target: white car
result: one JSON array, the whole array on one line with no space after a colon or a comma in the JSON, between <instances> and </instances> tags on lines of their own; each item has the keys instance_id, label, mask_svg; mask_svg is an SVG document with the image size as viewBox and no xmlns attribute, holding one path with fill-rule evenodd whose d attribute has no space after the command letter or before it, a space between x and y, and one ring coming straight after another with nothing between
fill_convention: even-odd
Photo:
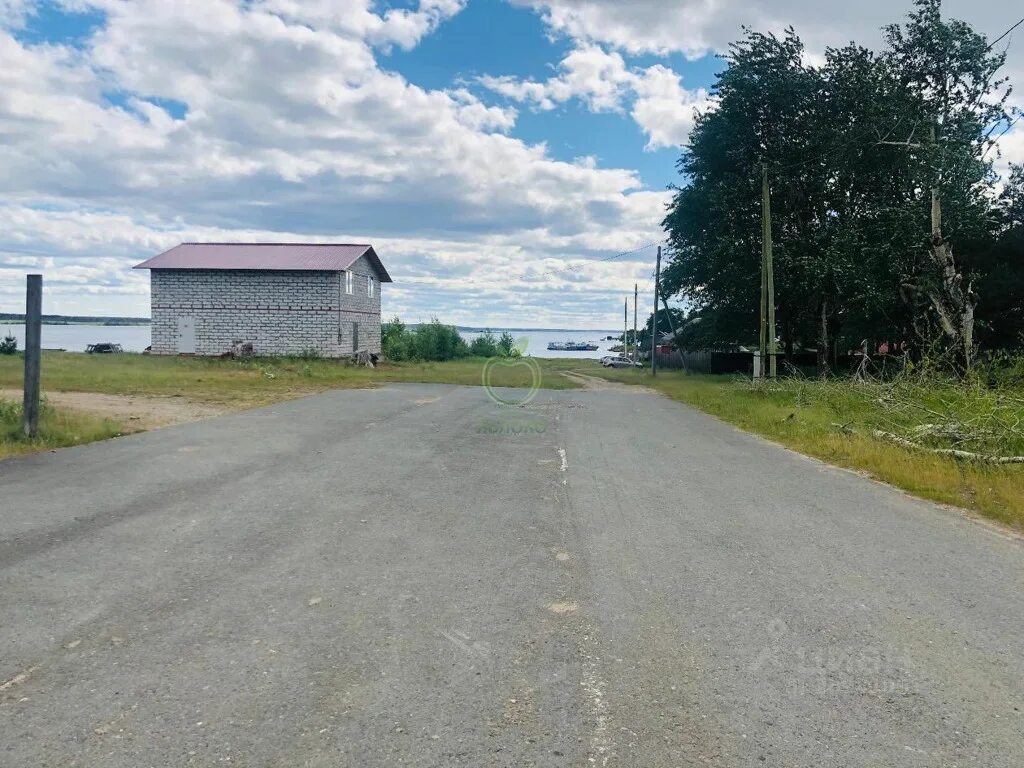
<instances>
[{"instance_id":1,"label":"white car","mask_svg":"<svg viewBox=\"0 0 1024 768\"><path fill-rule=\"evenodd\" d=\"M641 367L641 363L630 359L621 355L610 355L601 359L602 366L607 367L619 368L630 367Z\"/></svg>"}]
</instances>

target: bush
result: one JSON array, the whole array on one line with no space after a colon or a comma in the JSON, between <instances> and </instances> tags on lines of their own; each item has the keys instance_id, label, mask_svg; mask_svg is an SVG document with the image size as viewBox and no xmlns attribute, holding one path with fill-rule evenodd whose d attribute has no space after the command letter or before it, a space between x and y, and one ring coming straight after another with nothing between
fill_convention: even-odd
<instances>
[{"instance_id":1,"label":"bush","mask_svg":"<svg viewBox=\"0 0 1024 768\"><path fill-rule=\"evenodd\" d=\"M381 330L382 354L387 358L393 360L400 360L407 359L404 344L406 334L406 330L405 326L397 316L390 321L383 324Z\"/></svg>"},{"instance_id":2,"label":"bush","mask_svg":"<svg viewBox=\"0 0 1024 768\"><path fill-rule=\"evenodd\" d=\"M415 330L414 353L416 359L428 361L441 361L450 360L469 355L469 348L455 327L445 325L435 318L428 324L421 325Z\"/></svg>"},{"instance_id":3,"label":"bush","mask_svg":"<svg viewBox=\"0 0 1024 768\"><path fill-rule=\"evenodd\" d=\"M488 329L474 339L470 345L470 353L475 357L494 357L499 354L498 341L491 331Z\"/></svg>"},{"instance_id":4,"label":"bush","mask_svg":"<svg viewBox=\"0 0 1024 768\"><path fill-rule=\"evenodd\" d=\"M386 358L395 361L411 360L432 361L446 361L470 355L470 349L455 327L442 324L435 318L430 323L421 325L414 330L408 329L397 317L382 326L382 351Z\"/></svg>"},{"instance_id":5,"label":"bush","mask_svg":"<svg viewBox=\"0 0 1024 768\"><path fill-rule=\"evenodd\" d=\"M0 342L0 355L14 355L17 351L17 339L9 332Z\"/></svg>"},{"instance_id":6,"label":"bush","mask_svg":"<svg viewBox=\"0 0 1024 768\"><path fill-rule=\"evenodd\" d=\"M518 355L515 344L516 344L515 340L511 333L505 330L502 334L498 342L499 351L502 356L509 357Z\"/></svg>"}]
</instances>

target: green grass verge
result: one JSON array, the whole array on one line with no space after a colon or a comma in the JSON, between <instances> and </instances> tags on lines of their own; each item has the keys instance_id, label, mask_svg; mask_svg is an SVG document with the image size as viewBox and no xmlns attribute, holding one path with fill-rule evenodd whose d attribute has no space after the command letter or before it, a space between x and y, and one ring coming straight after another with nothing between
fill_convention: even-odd
<instances>
[{"instance_id":1,"label":"green grass verge","mask_svg":"<svg viewBox=\"0 0 1024 768\"><path fill-rule=\"evenodd\" d=\"M38 437L30 440L24 437L22 429L22 412L21 403L0 399L0 459L27 453L64 447L106 439L120 435L123 426L112 420L74 411L53 408L44 402L42 406Z\"/></svg>"},{"instance_id":2,"label":"green grass verge","mask_svg":"<svg viewBox=\"0 0 1024 768\"><path fill-rule=\"evenodd\" d=\"M825 382L798 380L753 384L745 380L721 376L689 376L677 371L663 371L653 378L648 371L609 370L590 364L577 367L581 372L624 383L644 385L744 429L831 464L857 470L923 498L967 508L1019 530L1024 530L1024 465L996 466L963 461L905 448L874 438L874 430L921 435L915 441L940 448L950 444L922 429L952 415L972 428L976 436L956 445L983 452L1024 454L1017 423L1024 423L1024 394L950 385L914 386L895 390L877 385L860 385L847 381Z\"/></svg>"},{"instance_id":3,"label":"green grass verge","mask_svg":"<svg viewBox=\"0 0 1024 768\"><path fill-rule=\"evenodd\" d=\"M53 352L43 354L42 385L44 391L68 391L134 395L181 396L199 402L244 407L263 404L328 389L369 387L389 382L409 382L481 385L484 359L468 359L439 363L403 363L385 364L373 369L317 359L257 359L240 361L215 359L135 355L91 355ZM492 383L498 386L530 386L531 372L524 365L494 367ZM22 359L18 356L0 358L0 388L17 389L22 386ZM575 384L559 374L559 361L540 361L543 375L541 387L553 389L574 388Z\"/></svg>"}]
</instances>

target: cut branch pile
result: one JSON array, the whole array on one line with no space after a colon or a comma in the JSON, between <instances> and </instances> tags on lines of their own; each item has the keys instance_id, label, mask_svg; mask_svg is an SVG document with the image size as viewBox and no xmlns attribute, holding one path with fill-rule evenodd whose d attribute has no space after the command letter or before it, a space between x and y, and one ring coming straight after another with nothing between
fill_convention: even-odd
<instances>
[{"instance_id":1,"label":"cut branch pile","mask_svg":"<svg viewBox=\"0 0 1024 768\"><path fill-rule=\"evenodd\" d=\"M989 455L957 449L943 448L931 448L902 437L893 433L880 430L873 430L873 437L891 442L906 448L947 456L960 460L994 464L1024 464L1024 456L1003 456Z\"/></svg>"}]
</instances>

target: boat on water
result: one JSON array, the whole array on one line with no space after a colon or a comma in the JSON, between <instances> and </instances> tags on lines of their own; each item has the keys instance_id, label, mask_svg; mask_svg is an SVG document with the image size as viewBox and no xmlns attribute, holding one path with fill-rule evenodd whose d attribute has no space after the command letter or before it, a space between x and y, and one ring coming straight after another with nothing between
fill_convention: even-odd
<instances>
[{"instance_id":1,"label":"boat on water","mask_svg":"<svg viewBox=\"0 0 1024 768\"><path fill-rule=\"evenodd\" d=\"M596 351L600 348L595 344L584 342L566 341L568 342L549 342L547 349L550 351Z\"/></svg>"}]
</instances>

